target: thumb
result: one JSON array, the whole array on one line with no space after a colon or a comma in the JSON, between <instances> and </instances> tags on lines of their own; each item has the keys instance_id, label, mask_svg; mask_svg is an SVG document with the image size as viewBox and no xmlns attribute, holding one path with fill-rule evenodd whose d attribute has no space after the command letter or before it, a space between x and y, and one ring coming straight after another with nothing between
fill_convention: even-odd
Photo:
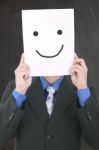
<instances>
[{"instance_id":1,"label":"thumb","mask_svg":"<svg viewBox=\"0 0 99 150\"><path fill-rule=\"evenodd\" d=\"M25 62L24 54L23 52L21 56L20 63L18 64L24 64Z\"/></svg>"},{"instance_id":2,"label":"thumb","mask_svg":"<svg viewBox=\"0 0 99 150\"><path fill-rule=\"evenodd\" d=\"M74 59L77 59L78 57L77 53L74 53Z\"/></svg>"}]
</instances>

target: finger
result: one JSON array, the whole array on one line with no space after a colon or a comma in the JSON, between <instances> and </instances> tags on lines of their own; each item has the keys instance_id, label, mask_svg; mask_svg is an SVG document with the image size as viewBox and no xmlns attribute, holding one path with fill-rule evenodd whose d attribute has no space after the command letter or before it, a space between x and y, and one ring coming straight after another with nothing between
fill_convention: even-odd
<instances>
[{"instance_id":1,"label":"finger","mask_svg":"<svg viewBox=\"0 0 99 150\"><path fill-rule=\"evenodd\" d=\"M24 53L22 53L19 65L22 64L26 63L25 62Z\"/></svg>"},{"instance_id":2,"label":"finger","mask_svg":"<svg viewBox=\"0 0 99 150\"><path fill-rule=\"evenodd\" d=\"M80 63L73 64L71 68L76 67L78 67L84 70L87 70L87 67L83 65L82 65L81 61Z\"/></svg>"},{"instance_id":3,"label":"finger","mask_svg":"<svg viewBox=\"0 0 99 150\"><path fill-rule=\"evenodd\" d=\"M75 65L71 67L70 72L76 72L74 71L81 73L79 72L86 73L87 73L87 69L84 68L79 65Z\"/></svg>"},{"instance_id":4,"label":"finger","mask_svg":"<svg viewBox=\"0 0 99 150\"><path fill-rule=\"evenodd\" d=\"M71 75L75 75L76 74L81 75L82 74L82 70L78 69L79 68L75 68L71 70L70 73Z\"/></svg>"},{"instance_id":5,"label":"finger","mask_svg":"<svg viewBox=\"0 0 99 150\"><path fill-rule=\"evenodd\" d=\"M76 65L72 67L71 70L77 69L80 70L85 71L85 69L78 65Z\"/></svg>"},{"instance_id":6,"label":"finger","mask_svg":"<svg viewBox=\"0 0 99 150\"><path fill-rule=\"evenodd\" d=\"M74 59L77 59L78 57L77 53L74 54Z\"/></svg>"},{"instance_id":7,"label":"finger","mask_svg":"<svg viewBox=\"0 0 99 150\"><path fill-rule=\"evenodd\" d=\"M19 71L15 72L16 76L24 77L28 78L29 76L29 71L26 69L20 69L22 70L17 70Z\"/></svg>"},{"instance_id":8,"label":"finger","mask_svg":"<svg viewBox=\"0 0 99 150\"><path fill-rule=\"evenodd\" d=\"M24 63L24 64L19 65L18 69L22 69L25 68L29 70L29 65Z\"/></svg>"},{"instance_id":9,"label":"finger","mask_svg":"<svg viewBox=\"0 0 99 150\"><path fill-rule=\"evenodd\" d=\"M29 77L29 71L28 71L24 69L23 68L22 73L24 79L28 79Z\"/></svg>"},{"instance_id":10,"label":"finger","mask_svg":"<svg viewBox=\"0 0 99 150\"><path fill-rule=\"evenodd\" d=\"M17 68L16 72L21 72L25 70L25 71L29 72L29 70L28 66L23 67L25 66L22 67L22 66L18 68Z\"/></svg>"},{"instance_id":11,"label":"finger","mask_svg":"<svg viewBox=\"0 0 99 150\"><path fill-rule=\"evenodd\" d=\"M29 66L26 64L22 65L19 65L15 71L15 74L19 72L23 72L21 71L25 70L29 72Z\"/></svg>"},{"instance_id":12,"label":"finger","mask_svg":"<svg viewBox=\"0 0 99 150\"><path fill-rule=\"evenodd\" d=\"M25 70L29 71L29 66L26 64L22 64L20 65L16 68L15 73L21 71L25 69Z\"/></svg>"},{"instance_id":13,"label":"finger","mask_svg":"<svg viewBox=\"0 0 99 150\"><path fill-rule=\"evenodd\" d=\"M79 58L77 59L75 59L73 65L77 64L83 67L83 68L87 68L86 64L84 60L85 59Z\"/></svg>"},{"instance_id":14,"label":"finger","mask_svg":"<svg viewBox=\"0 0 99 150\"><path fill-rule=\"evenodd\" d=\"M77 70L85 72L85 69L79 66L80 65L76 65L74 66L69 70L73 71L71 70Z\"/></svg>"}]
</instances>

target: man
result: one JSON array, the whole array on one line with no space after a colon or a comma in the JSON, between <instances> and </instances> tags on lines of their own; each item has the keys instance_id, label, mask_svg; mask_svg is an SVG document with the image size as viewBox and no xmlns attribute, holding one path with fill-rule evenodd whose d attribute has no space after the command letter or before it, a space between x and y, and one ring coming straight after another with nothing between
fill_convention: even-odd
<instances>
[{"instance_id":1,"label":"man","mask_svg":"<svg viewBox=\"0 0 99 150\"><path fill-rule=\"evenodd\" d=\"M15 150L80 150L80 138L82 134L88 143L95 148L99 148L99 111L93 89L88 87L87 82L87 67L84 60L76 56L70 70L70 76L56 76L48 77L50 76L42 77L36 77L32 79L29 74L29 67L25 63L23 54L19 65L15 71L15 81L10 82L5 91L2 98L0 106L0 146L3 146L6 142L15 137ZM53 87L55 90L51 90L51 94L47 94L46 89L48 87ZM53 97L53 105L51 102L47 108L47 104L48 96L51 100ZM51 109L49 113L48 107Z\"/></svg>"}]
</instances>

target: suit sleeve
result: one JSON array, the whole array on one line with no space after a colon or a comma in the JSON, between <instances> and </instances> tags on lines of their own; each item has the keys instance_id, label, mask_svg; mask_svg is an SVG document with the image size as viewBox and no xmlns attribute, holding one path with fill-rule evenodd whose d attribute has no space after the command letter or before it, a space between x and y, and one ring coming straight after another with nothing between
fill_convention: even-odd
<instances>
[{"instance_id":1,"label":"suit sleeve","mask_svg":"<svg viewBox=\"0 0 99 150\"><path fill-rule=\"evenodd\" d=\"M10 82L7 87L6 90L5 90L0 102L0 147L1 147L7 143L11 138L15 137L16 131L17 130L21 119L24 112L22 109L18 109L16 106L15 101L14 103L14 99L12 95L12 92L14 88L15 87L14 82Z\"/></svg>"},{"instance_id":2,"label":"suit sleeve","mask_svg":"<svg viewBox=\"0 0 99 150\"><path fill-rule=\"evenodd\" d=\"M91 146L95 148L99 148L99 109L95 95L94 91L93 89L89 90L91 91L91 95L88 99L84 107L80 108L79 111L80 124L82 132L83 135L86 140Z\"/></svg>"}]
</instances>

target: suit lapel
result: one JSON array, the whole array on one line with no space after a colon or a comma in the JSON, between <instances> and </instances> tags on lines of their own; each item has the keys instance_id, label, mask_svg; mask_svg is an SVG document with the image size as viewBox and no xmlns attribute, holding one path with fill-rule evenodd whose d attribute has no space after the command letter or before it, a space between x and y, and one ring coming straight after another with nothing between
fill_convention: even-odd
<instances>
[{"instance_id":1,"label":"suit lapel","mask_svg":"<svg viewBox=\"0 0 99 150\"><path fill-rule=\"evenodd\" d=\"M46 125L48 119L48 115L46 105L44 101L43 89L42 88L41 83L39 79L40 78L33 78L33 82L27 93L27 97L29 99L27 100L32 107L34 111L35 111L37 115L40 119L43 124Z\"/></svg>"},{"instance_id":2,"label":"suit lapel","mask_svg":"<svg viewBox=\"0 0 99 150\"><path fill-rule=\"evenodd\" d=\"M56 96L54 108L51 116L49 120L48 128L50 128L57 120L64 111L68 110L69 106L74 102L74 94L73 92L74 88L70 81L68 82L66 78L63 79L65 80L63 80L60 88Z\"/></svg>"},{"instance_id":3,"label":"suit lapel","mask_svg":"<svg viewBox=\"0 0 99 150\"><path fill-rule=\"evenodd\" d=\"M55 99L55 103L53 111L51 116L48 122L48 118L48 115L46 105L44 99L43 91L41 83L39 79L40 78L36 78L34 79L33 77L33 82L27 93L28 102L31 106L33 110L34 110L41 121L44 125L45 127L47 124L48 123L48 128L50 128L59 118L63 112L67 110L68 112L68 109L70 106L74 101L74 86L70 83L72 82L68 80L68 77L66 77L62 82L61 86L57 94Z\"/></svg>"}]
</instances>

